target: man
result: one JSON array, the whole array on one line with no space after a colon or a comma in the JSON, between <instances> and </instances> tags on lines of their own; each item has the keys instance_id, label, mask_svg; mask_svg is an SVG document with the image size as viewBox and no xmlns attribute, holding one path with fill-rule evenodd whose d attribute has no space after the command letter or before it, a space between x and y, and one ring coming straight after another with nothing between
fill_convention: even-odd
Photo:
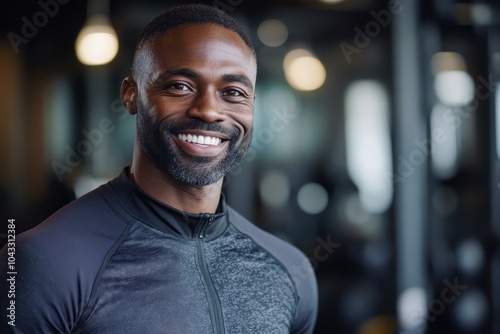
<instances>
[{"instance_id":1,"label":"man","mask_svg":"<svg viewBox=\"0 0 500 334\"><path fill-rule=\"evenodd\" d=\"M223 176L242 159L251 142L256 73L256 56L249 38L231 17L212 7L197 4L170 9L152 21L142 33L136 48L131 76L124 79L121 88L122 101L130 113L137 115L137 133L132 164L115 179L61 209L36 228L20 235L16 242L15 299L15 327L3 316L0 332L35 333L266 333L312 333L317 310L317 292L313 271L305 257L298 250L254 226L227 205L221 192ZM11 286L7 275L0 283L3 301ZM7 271L7 251L2 251L3 276ZM3 303L4 312L10 305Z\"/></svg>"}]
</instances>

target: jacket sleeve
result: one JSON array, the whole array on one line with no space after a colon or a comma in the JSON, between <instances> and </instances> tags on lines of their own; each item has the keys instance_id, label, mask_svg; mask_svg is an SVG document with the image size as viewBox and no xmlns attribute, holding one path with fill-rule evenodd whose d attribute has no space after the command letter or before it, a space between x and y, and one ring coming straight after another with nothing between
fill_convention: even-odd
<instances>
[{"instance_id":1,"label":"jacket sleeve","mask_svg":"<svg viewBox=\"0 0 500 334\"><path fill-rule=\"evenodd\" d=\"M67 313L55 299L62 287L58 287L53 277L58 268L54 268L42 258L40 253L28 243L20 240L13 244L4 246L0 252L0 282L1 308L3 312L0 323L0 333L69 333L67 322Z\"/></svg>"},{"instance_id":2,"label":"jacket sleeve","mask_svg":"<svg viewBox=\"0 0 500 334\"><path fill-rule=\"evenodd\" d=\"M296 286L299 298L291 333L296 334L308 334L313 333L316 321L318 310L318 294L316 278L311 263L304 255L300 254L300 262L291 266L291 274Z\"/></svg>"},{"instance_id":3,"label":"jacket sleeve","mask_svg":"<svg viewBox=\"0 0 500 334\"><path fill-rule=\"evenodd\" d=\"M243 217L231 208L229 208L229 212L231 221L238 229L251 236L257 242L274 256L284 266L295 286L298 300L296 305L294 317L291 324L290 333L297 334L308 334L313 333L314 328L318 311L318 294L315 273L310 261L301 250L269 233L258 228Z\"/></svg>"},{"instance_id":4,"label":"jacket sleeve","mask_svg":"<svg viewBox=\"0 0 500 334\"><path fill-rule=\"evenodd\" d=\"M0 307L3 311L0 317L0 333L25 333L29 334L70 333L84 313L93 290L94 284L105 259L117 241L127 229L127 223L111 209L104 195L107 186L102 186L59 210L46 220L32 229L18 235L14 243L15 253L10 258L8 243L0 252ZM9 319L5 313L11 304L15 305L15 310L8 310ZM9 268L11 260L15 260L13 269ZM13 271L17 274L8 274Z\"/></svg>"}]
</instances>

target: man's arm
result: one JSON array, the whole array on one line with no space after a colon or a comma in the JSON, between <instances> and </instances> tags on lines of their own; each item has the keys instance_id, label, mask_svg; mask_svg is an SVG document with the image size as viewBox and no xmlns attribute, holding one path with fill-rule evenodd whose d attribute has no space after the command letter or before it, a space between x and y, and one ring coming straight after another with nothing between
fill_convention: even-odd
<instances>
[{"instance_id":1,"label":"man's arm","mask_svg":"<svg viewBox=\"0 0 500 334\"><path fill-rule=\"evenodd\" d=\"M0 333L69 333L79 320L88 304L96 278L106 258L128 226L125 219L118 215L107 203L105 192L109 190L107 185L84 196L61 209L35 228L21 234L15 239L14 269L9 269L9 255L8 244L0 252L0 307L5 314L0 315ZM7 309L13 303L16 309L8 312L13 314L11 318L7 318ZM8 296L14 288L14 295ZM8 272L16 272L15 275ZM16 321L10 323L11 319Z\"/></svg>"},{"instance_id":2,"label":"man's arm","mask_svg":"<svg viewBox=\"0 0 500 334\"><path fill-rule=\"evenodd\" d=\"M273 235L258 228L247 220L233 209L229 207L230 220L236 228L252 237L254 241L258 243L265 249L271 253L284 267L288 272L296 288L298 298L298 302L293 320L291 326L291 333L304 333L309 334L313 332L316 320L318 309L318 297L317 284L315 274L309 259L297 248Z\"/></svg>"},{"instance_id":3,"label":"man's arm","mask_svg":"<svg viewBox=\"0 0 500 334\"><path fill-rule=\"evenodd\" d=\"M15 244L15 253L7 244L0 252L0 296L2 313L0 324L0 333L70 333L67 325L68 313L55 299L59 288L53 278L59 268L52 268L37 250L28 243L21 238Z\"/></svg>"},{"instance_id":4,"label":"man's arm","mask_svg":"<svg viewBox=\"0 0 500 334\"><path fill-rule=\"evenodd\" d=\"M316 321L318 309L318 294L316 278L310 261L300 253L302 259L300 263L292 265L291 270L291 274L297 288L299 300L295 315L294 323L292 325L292 329L291 333L296 334L308 334L313 333Z\"/></svg>"}]
</instances>

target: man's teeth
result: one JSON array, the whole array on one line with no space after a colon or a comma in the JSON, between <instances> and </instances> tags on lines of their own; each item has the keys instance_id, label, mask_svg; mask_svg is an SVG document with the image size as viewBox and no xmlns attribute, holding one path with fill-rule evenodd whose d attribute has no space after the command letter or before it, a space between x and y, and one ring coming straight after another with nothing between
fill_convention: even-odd
<instances>
[{"instance_id":1,"label":"man's teeth","mask_svg":"<svg viewBox=\"0 0 500 334\"><path fill-rule=\"evenodd\" d=\"M178 134L179 139L189 142L194 143L208 145L216 146L220 144L221 140L220 138L206 136L202 136L187 134L189 135L183 134Z\"/></svg>"}]
</instances>

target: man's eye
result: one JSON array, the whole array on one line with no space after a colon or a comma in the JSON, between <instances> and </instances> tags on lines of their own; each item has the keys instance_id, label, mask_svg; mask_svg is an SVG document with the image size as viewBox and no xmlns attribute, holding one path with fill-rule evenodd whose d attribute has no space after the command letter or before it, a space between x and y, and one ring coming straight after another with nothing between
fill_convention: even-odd
<instances>
[{"instance_id":1,"label":"man's eye","mask_svg":"<svg viewBox=\"0 0 500 334\"><path fill-rule=\"evenodd\" d=\"M168 84L166 87L166 89L171 89L185 91L189 91L189 87L187 85L180 83L171 83L173 84Z\"/></svg>"},{"instance_id":2,"label":"man's eye","mask_svg":"<svg viewBox=\"0 0 500 334\"><path fill-rule=\"evenodd\" d=\"M228 89L221 93L222 96L237 97L244 97L247 95L235 89Z\"/></svg>"}]
</instances>

